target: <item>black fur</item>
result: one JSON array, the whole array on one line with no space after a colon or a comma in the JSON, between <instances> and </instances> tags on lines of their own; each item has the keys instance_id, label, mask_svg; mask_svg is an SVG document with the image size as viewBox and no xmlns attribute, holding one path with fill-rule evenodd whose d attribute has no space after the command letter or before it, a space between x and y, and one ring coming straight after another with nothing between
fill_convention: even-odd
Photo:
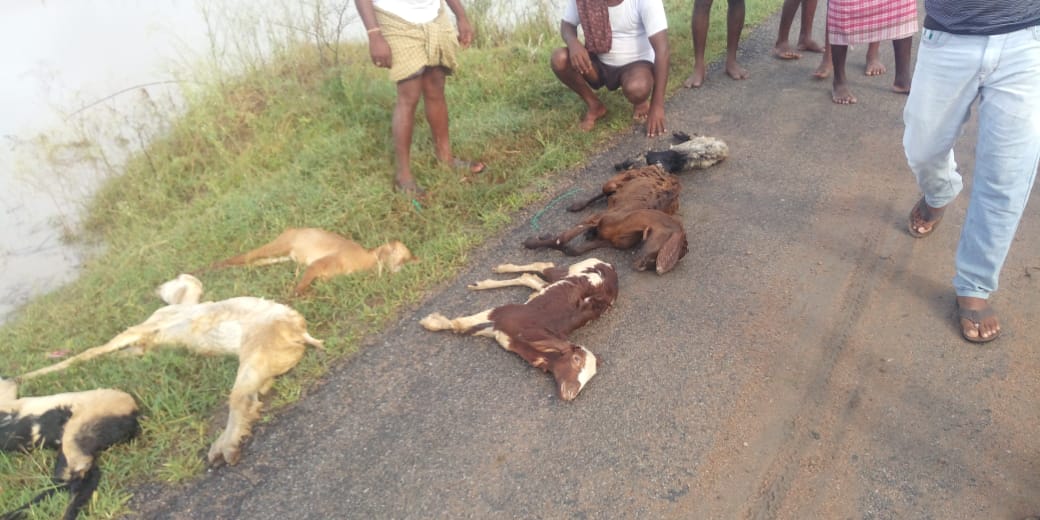
<instances>
[{"instance_id":1,"label":"black fur","mask_svg":"<svg viewBox=\"0 0 1040 520\"><path fill-rule=\"evenodd\" d=\"M20 508L1 515L0 520L12 520L23 518L30 507L60 490L67 489L70 494L70 500L62 516L63 520L74 520L90 500L100 481L100 471L96 462L81 476L69 476L68 463L60 442L67 422L72 415L69 407L56 407L39 416L18 417L9 413L0 413L0 446L6 451L29 450L39 446L60 450L52 477L55 486L42 492ZM103 417L89 423L74 435L72 442L84 453L95 457L102 451L116 444L128 441L140 433L137 412L128 415ZM41 438L34 442L32 432L34 426L38 426L38 432Z\"/></svg>"},{"instance_id":2,"label":"black fur","mask_svg":"<svg viewBox=\"0 0 1040 520\"><path fill-rule=\"evenodd\" d=\"M31 416L19 417L6 412L0 412L0 450L7 451L29 450L39 446L54 449L60 447L60 441L64 426L72 414L68 407L59 407L48 411L41 416ZM42 438L34 442L32 432L34 426L38 426L38 431Z\"/></svg>"}]
</instances>

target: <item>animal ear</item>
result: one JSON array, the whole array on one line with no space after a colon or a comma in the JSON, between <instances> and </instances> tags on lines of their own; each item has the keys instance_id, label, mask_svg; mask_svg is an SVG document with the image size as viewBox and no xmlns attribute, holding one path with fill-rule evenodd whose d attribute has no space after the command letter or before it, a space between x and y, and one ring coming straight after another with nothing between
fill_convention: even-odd
<instances>
[{"instance_id":1,"label":"animal ear","mask_svg":"<svg viewBox=\"0 0 1040 520\"><path fill-rule=\"evenodd\" d=\"M554 338L549 338L535 341L531 341L530 344L534 349L541 353L550 354L548 353L564 354L570 344L564 341Z\"/></svg>"},{"instance_id":2,"label":"animal ear","mask_svg":"<svg viewBox=\"0 0 1040 520\"><path fill-rule=\"evenodd\" d=\"M678 232L671 235L659 251L656 260L656 273L663 274L673 269L680 259L687 253L688 247L685 234L684 232Z\"/></svg>"}]
</instances>

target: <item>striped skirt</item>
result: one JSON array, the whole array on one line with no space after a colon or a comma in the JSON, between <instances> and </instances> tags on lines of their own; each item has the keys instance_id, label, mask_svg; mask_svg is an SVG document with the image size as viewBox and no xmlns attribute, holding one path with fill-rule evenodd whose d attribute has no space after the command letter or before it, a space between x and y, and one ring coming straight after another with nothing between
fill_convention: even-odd
<instances>
[{"instance_id":1,"label":"striped skirt","mask_svg":"<svg viewBox=\"0 0 1040 520\"><path fill-rule=\"evenodd\" d=\"M830 43L840 45L860 44L905 38L914 34L918 28L917 4L916 0L829 0L827 10L827 27Z\"/></svg>"}]
</instances>

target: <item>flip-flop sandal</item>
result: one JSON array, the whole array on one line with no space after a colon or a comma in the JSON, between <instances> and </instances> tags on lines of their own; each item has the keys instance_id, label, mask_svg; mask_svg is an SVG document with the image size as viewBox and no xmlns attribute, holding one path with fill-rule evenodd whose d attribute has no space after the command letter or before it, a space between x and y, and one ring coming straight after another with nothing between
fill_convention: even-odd
<instances>
[{"instance_id":1,"label":"flip-flop sandal","mask_svg":"<svg viewBox=\"0 0 1040 520\"><path fill-rule=\"evenodd\" d=\"M452 160L452 166L457 169L463 170L470 174L474 175L483 173L487 170L487 166L485 163L478 161L469 161L457 158Z\"/></svg>"},{"instance_id":2,"label":"flip-flop sandal","mask_svg":"<svg viewBox=\"0 0 1040 520\"><path fill-rule=\"evenodd\" d=\"M918 238L923 238L933 233L942 220L945 212L940 213L937 219L930 221L923 217L925 212L930 212L923 196L915 205L911 211L908 220L908 230L911 236ZM915 221L919 222L932 222L931 228L925 232L920 232L915 229ZM916 214L919 218L914 218Z\"/></svg>"},{"instance_id":3,"label":"flip-flop sandal","mask_svg":"<svg viewBox=\"0 0 1040 520\"><path fill-rule=\"evenodd\" d=\"M965 319L970 321L978 328L983 320L996 315L995 310L991 307L987 307L979 310L963 308L957 304L957 316L958 320L957 325L960 329L963 338L968 341L974 343L987 343L996 339L1002 334L1000 329L994 334L986 339L981 336L975 337L968 336L960 320Z\"/></svg>"}]
</instances>

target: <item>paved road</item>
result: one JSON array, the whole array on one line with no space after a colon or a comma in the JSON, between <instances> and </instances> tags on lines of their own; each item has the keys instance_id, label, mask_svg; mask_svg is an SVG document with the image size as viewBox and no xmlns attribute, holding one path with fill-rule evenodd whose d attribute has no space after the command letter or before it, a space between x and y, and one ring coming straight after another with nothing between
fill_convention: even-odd
<instances>
[{"instance_id":1,"label":"paved road","mask_svg":"<svg viewBox=\"0 0 1040 520\"><path fill-rule=\"evenodd\" d=\"M710 170L684 176L681 216L690 237L690 253L666 276L632 272L632 253L607 251L596 255L618 265L622 291L615 309L575 336L605 360L601 370L575 402L556 399L551 379L486 340L425 332L417 323L427 313L464 314L526 297L523 288L467 293L465 283L489 276L493 264L563 259L555 252L528 252L518 245L530 233L564 228L578 217L562 210L569 198L592 192L611 174L611 164L653 144L634 132L559 181L559 192L517 219L514 227L473 255L471 267L316 386L305 399L258 430L241 465L212 473L194 484L174 490L142 489L132 504L145 518L254 519L392 518L1011 519L1040 511L1040 379L1035 337L1040 336L1040 219L1035 206L1028 209L994 302L1005 324L1004 338L985 347L960 340L953 318L953 254L967 199L955 203L938 232L924 241L905 233L906 215L918 196L900 147L903 97L889 92L891 74L876 79L860 75L865 48L850 51L850 73L860 104L840 107L829 101L829 83L810 80L818 55L787 63L769 57L776 18L751 33L741 53L752 79L732 82L715 65L704 88L680 92L668 102L669 128L717 136L729 142L732 157ZM964 171L971 173L971 128L957 151Z\"/></svg>"}]
</instances>

